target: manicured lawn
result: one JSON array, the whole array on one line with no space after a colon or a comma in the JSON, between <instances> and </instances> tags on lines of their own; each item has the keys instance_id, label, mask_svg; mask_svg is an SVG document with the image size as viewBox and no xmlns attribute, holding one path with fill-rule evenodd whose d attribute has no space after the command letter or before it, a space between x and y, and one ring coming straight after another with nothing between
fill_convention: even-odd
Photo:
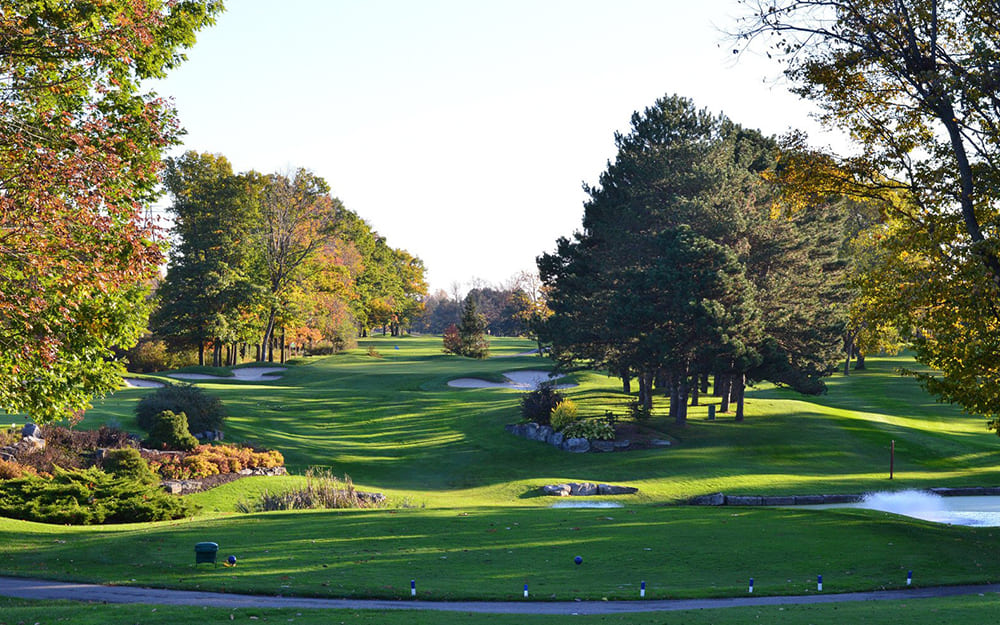
<instances>
[{"instance_id":1,"label":"manicured lawn","mask_svg":"<svg viewBox=\"0 0 1000 625\"><path fill-rule=\"evenodd\" d=\"M145 625L170 625L195 622L205 625L239 623L277 622L304 625L368 624L377 625L547 625L594 624L661 625L668 624L703 625L744 625L748 623L766 623L776 625L843 625L848 622L870 625L963 625L992 622L1000 605L997 596L969 596L954 598L814 605L805 605L603 615L577 615L561 616L474 614L450 612L393 610L383 611L277 609L228 609L167 606L78 604L67 602L37 603L0 598L0 625L20 623L71 623L75 625L106 625L110 623L141 623Z\"/></svg>"},{"instance_id":2,"label":"manicured lawn","mask_svg":"<svg viewBox=\"0 0 1000 625\"><path fill-rule=\"evenodd\" d=\"M984 421L933 401L910 379L897 375L894 368L909 361L904 357L869 359L869 372L830 379L828 395L808 398L786 390L763 388L749 392L746 423L736 425L727 414L709 423L706 406L692 407L689 426L679 429L661 415L649 425L676 439L674 448L611 454L570 455L539 443L517 439L501 430L504 424L518 421L518 392L504 389L451 389L445 382L458 376L498 379L503 371L549 367L548 361L530 355L476 361L442 354L437 337L372 339L351 353L293 364L280 381L251 383L222 380L199 384L222 398L232 413L226 428L228 440L251 440L282 450L292 472L317 464L351 476L356 484L425 506L482 505L536 506L536 487L555 481L625 482L640 487L639 503L671 502L710 492L800 494L974 484L1000 484L1000 438L986 432ZM566 391L586 415L600 416L608 409L624 417L628 399L621 394L618 381L592 371L572 374L582 386ZM135 429L131 409L147 389L126 389L101 402L87 414L83 427L96 427L108 420ZM511 355L534 347L528 340L496 339L494 354ZM890 440L896 440L896 480L888 482ZM378 359L366 355L369 344L382 355ZM657 414L666 412L666 399L660 399Z\"/></svg>"},{"instance_id":3,"label":"manicured lawn","mask_svg":"<svg viewBox=\"0 0 1000 625\"><path fill-rule=\"evenodd\" d=\"M338 597L408 598L410 579L416 579L422 599L521 599L523 584L529 583L533 599L637 599L640 581L646 581L648 598L687 598L743 595L752 576L757 595L804 594L815 590L816 575L823 574L825 592L904 587L908 569L919 586L988 582L1000 579L997 551L1000 529L939 525L870 511L850 510L827 511L747 508L635 507L602 510L471 506L457 508L286 512L209 518L131 526L64 527L0 520L0 541L4 574L231 592ZM238 565L233 568L194 565L193 545L202 541L218 542L221 556L237 555ZM577 554L585 559L579 567L572 562Z\"/></svg>"},{"instance_id":4,"label":"manicured lawn","mask_svg":"<svg viewBox=\"0 0 1000 625\"><path fill-rule=\"evenodd\" d=\"M910 568L920 586L1000 580L997 548L1000 529L943 526L875 512L683 507L669 504L704 493L751 494L861 493L869 490L1000 484L1000 439L986 431L983 421L932 401L910 380L894 372L907 358L869 358L869 372L831 379L828 395L814 398L764 386L748 393L747 422L736 425L729 414L709 423L705 405L691 408L689 425L679 429L666 419L664 398L649 425L676 443L670 448L610 454L570 454L507 434L502 425L518 420L518 392L502 389L451 389L445 382L458 376L500 379L502 371L547 368L548 360L518 354L534 347L528 340L495 340L494 352L508 357L476 361L441 354L439 338L385 338L370 339L350 353L294 362L280 380L248 383L227 379L199 384L222 398L230 410L226 440L251 440L282 451L293 473L317 464L351 476L358 488L388 493L391 507L380 510L287 512L246 515L234 513L236 502L302 482L300 477L246 479L190 497L203 507L200 516L180 522L114 527L76 528L0 520L0 573L150 586L335 597L406 597L415 578L425 599L517 599L528 582L534 599L634 599L640 581L647 581L649 598L740 596L753 576L758 594L803 594L815 591L815 575L824 574L826 592L901 587ZM639 486L639 495L609 498L626 505L617 509L551 509L552 499L538 495L538 486L561 481L595 481ZM594 371L571 374L581 386L566 391L586 415L626 414L619 382ZM113 422L134 430L131 409L147 389L127 389L96 403L81 427ZM210 539L240 559L236 569L193 566L193 544ZM896 479L888 481L889 444L896 441ZM574 555L584 556L584 565L572 565Z\"/></svg>"}]
</instances>

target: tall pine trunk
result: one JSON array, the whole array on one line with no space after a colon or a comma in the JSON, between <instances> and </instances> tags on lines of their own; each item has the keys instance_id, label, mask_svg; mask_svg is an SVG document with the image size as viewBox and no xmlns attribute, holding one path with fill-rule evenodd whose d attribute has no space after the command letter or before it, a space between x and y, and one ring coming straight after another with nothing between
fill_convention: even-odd
<instances>
[{"instance_id":1,"label":"tall pine trunk","mask_svg":"<svg viewBox=\"0 0 1000 625\"><path fill-rule=\"evenodd\" d=\"M733 393L736 403L736 409L735 422L743 422L744 418L744 411L746 380L746 376L744 373L740 373L734 376L733 387Z\"/></svg>"},{"instance_id":2,"label":"tall pine trunk","mask_svg":"<svg viewBox=\"0 0 1000 625\"><path fill-rule=\"evenodd\" d=\"M732 374L727 373L717 377L717 386L720 386L719 378L721 378L721 387L720 385L721 394L720 413L727 413L729 410L729 405L731 400L731 396L733 384Z\"/></svg>"}]
</instances>

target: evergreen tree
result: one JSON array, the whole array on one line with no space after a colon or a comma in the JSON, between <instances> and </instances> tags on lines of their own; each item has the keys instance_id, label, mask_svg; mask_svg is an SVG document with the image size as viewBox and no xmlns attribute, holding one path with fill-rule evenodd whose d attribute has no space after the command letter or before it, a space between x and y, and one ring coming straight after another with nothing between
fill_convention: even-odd
<instances>
[{"instance_id":1,"label":"evergreen tree","mask_svg":"<svg viewBox=\"0 0 1000 625\"><path fill-rule=\"evenodd\" d=\"M774 185L764 177L775 167L776 144L754 131L743 129L723 116L713 117L682 97L665 97L632 119L632 132L615 137L620 152L601 177L599 186L589 187L582 232L558 241L556 254L544 254L538 261L540 275L548 287L551 315L542 332L553 345L553 355L562 362L585 361L621 376L627 393L631 376L638 379L640 403L649 409L654 386L670 393L673 417L683 424L688 391L709 372L733 386L732 395L737 401L737 419L742 418L742 390L748 379L769 379L811 392L823 389L819 378L831 371L843 326L830 311L844 281L837 278L836 255L841 246L838 228L829 236L826 214L807 210L790 220L772 216Z\"/></svg>"},{"instance_id":2,"label":"evergreen tree","mask_svg":"<svg viewBox=\"0 0 1000 625\"><path fill-rule=\"evenodd\" d=\"M481 359L488 357L489 351L489 344L486 334L486 322L484 316L478 312L477 303L475 297L466 297L461 320L458 330L460 339L460 354L467 357Z\"/></svg>"}]
</instances>

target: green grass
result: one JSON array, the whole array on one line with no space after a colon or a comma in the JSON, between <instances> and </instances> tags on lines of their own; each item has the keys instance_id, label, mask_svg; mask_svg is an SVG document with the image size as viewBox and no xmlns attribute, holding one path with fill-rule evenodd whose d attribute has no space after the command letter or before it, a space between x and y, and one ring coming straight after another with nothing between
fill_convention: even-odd
<instances>
[{"instance_id":1,"label":"green grass","mask_svg":"<svg viewBox=\"0 0 1000 625\"><path fill-rule=\"evenodd\" d=\"M778 625L842 625L846 623L863 623L867 625L963 625L992 622L1000 605L997 596L964 596L951 598L810 605L799 605L603 615L569 615L565 616L474 614L455 612L388 610L383 611L359 610L250 609L246 608L233 609L180 606L81 604L70 602L33 602L0 598L0 625L41 622L46 624L63 622L75 625L106 625L110 623L141 623L145 625L167 625L196 622L204 625L261 622L295 623L299 625L373 624L384 625L547 625L594 624L663 625L667 623L691 625L741 625L756 622Z\"/></svg>"},{"instance_id":2,"label":"green grass","mask_svg":"<svg viewBox=\"0 0 1000 625\"><path fill-rule=\"evenodd\" d=\"M226 440L250 440L282 450L293 473L315 465L351 476L359 489L386 492L392 507L373 511L316 511L243 515L233 512L237 501L302 483L299 477L245 479L190 497L203 508L200 517L179 522L116 527L72 528L0 520L0 574L169 587L336 597L406 597L410 578L418 579L423 599L517 599L526 580L533 586L532 599L635 598L639 581L647 580L650 598L739 596L752 576L759 594L805 594L823 573L827 592L901 587L910 568L920 586L1000 580L997 546L1000 529L943 526L874 512L678 507L669 504L704 493L751 494L861 493L869 490L1000 484L1000 439L986 431L983 420L930 400L911 379L896 375L895 368L913 363L905 357L869 358L869 372L830 379L830 393L814 398L767 386L749 391L745 424L736 424L729 414L709 423L706 405L691 408L689 426L680 429L666 419L666 400L660 399L650 426L676 442L671 448L611 454L570 454L504 433L503 424L518 421L518 392L502 389L452 389L446 381L459 377L501 378L505 371L547 368L548 360L518 354L534 347L528 340L494 339L492 352L507 357L476 361L440 353L440 339L429 337L377 337L342 355L297 360L279 380L261 382L209 381L198 384L221 397L229 409ZM625 509L550 509L551 499L537 495L539 486L560 481L596 481L639 486L638 496L611 498L626 503ZM574 372L579 387L565 391L587 416L627 412L619 381L595 372ZM95 403L81 427L113 422L135 430L132 408L148 389L126 389ZM211 539L241 559L235 569L193 566L193 544ZM888 481L889 444L896 442L896 476ZM586 559L581 567L571 565L577 553Z\"/></svg>"},{"instance_id":3,"label":"green grass","mask_svg":"<svg viewBox=\"0 0 1000 625\"><path fill-rule=\"evenodd\" d=\"M996 552L1000 529L952 527L862 510L815 511L742 508L703 509L640 506L612 510L488 507L468 508L284 512L208 518L128 526L64 527L0 520L4 574L246 593L339 597L406 598L410 579L416 579L424 599L516 600L527 582L535 599L636 599L640 582L646 580L649 599L717 597L745 594L748 578L754 577L756 595L804 594L815 588L816 574L823 574L825 592L905 587L906 571L913 570L918 586L992 582L1000 578ZM203 541L218 542L221 556L237 555L237 568L194 565L193 544ZM584 556L583 565L573 565L574 555Z\"/></svg>"}]
</instances>

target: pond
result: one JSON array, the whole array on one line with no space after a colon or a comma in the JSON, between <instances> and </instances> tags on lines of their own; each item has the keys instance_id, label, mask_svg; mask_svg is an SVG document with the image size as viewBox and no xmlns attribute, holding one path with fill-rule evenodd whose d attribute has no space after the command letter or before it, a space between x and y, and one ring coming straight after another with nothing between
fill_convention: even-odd
<instances>
[{"instance_id":1,"label":"pond","mask_svg":"<svg viewBox=\"0 0 1000 625\"><path fill-rule=\"evenodd\" d=\"M922 491L902 491L891 493L883 492L867 494L860 502L841 504L803 505L794 508L820 509L839 508L856 508L877 510L929 521L954 525L987 526L993 527L1000 526L1000 496L955 496L945 497Z\"/></svg>"},{"instance_id":2,"label":"pond","mask_svg":"<svg viewBox=\"0 0 1000 625\"><path fill-rule=\"evenodd\" d=\"M611 508L622 508L624 505L618 502L604 501L562 501L551 505L550 508L598 508L602 509Z\"/></svg>"}]
</instances>

